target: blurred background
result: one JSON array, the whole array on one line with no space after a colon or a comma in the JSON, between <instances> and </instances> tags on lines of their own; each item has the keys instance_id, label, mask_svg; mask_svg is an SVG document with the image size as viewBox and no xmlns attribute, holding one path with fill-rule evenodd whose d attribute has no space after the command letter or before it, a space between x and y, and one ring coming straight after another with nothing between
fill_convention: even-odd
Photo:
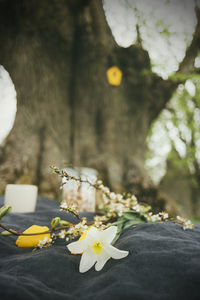
<instances>
[{"instance_id":1,"label":"blurred background","mask_svg":"<svg viewBox=\"0 0 200 300\"><path fill-rule=\"evenodd\" d=\"M133 192L140 201L151 204L155 210L166 210L173 214L181 214L196 220L200 218L200 1L190 0L95 0L0 0L0 190L0 194L4 193L7 183L36 184L40 194L55 199L60 198L59 178L52 174L49 165L55 165L60 168L70 168L74 173L81 168L91 169L115 192Z\"/></svg>"}]
</instances>

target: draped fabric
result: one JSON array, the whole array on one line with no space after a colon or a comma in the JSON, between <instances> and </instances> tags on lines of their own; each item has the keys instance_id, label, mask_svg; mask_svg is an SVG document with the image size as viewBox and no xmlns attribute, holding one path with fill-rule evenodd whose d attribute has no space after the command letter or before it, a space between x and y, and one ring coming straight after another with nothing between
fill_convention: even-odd
<instances>
[{"instance_id":1,"label":"draped fabric","mask_svg":"<svg viewBox=\"0 0 200 300\"><path fill-rule=\"evenodd\" d=\"M200 299L199 289L200 285L200 226L195 226L194 230L183 231L181 226L168 223L152 223L138 225L135 229L131 228L125 231L115 245L118 249L130 251L126 258L119 260L110 259L99 273L94 268L83 274L79 273L80 255L71 255L67 249L65 240L59 240L52 246L34 252L30 249L17 248L15 244L16 236L0 237L0 299L30 300L57 299L89 300L132 299L136 300L179 299ZM76 220L64 212L60 212L58 204L51 200L39 197L35 213L7 215L2 221L3 224L17 230L22 231L34 224L50 226L51 217L60 216L76 223ZM92 218L92 213L83 213L82 215ZM2 197L0 203L4 203Z\"/></svg>"}]
</instances>

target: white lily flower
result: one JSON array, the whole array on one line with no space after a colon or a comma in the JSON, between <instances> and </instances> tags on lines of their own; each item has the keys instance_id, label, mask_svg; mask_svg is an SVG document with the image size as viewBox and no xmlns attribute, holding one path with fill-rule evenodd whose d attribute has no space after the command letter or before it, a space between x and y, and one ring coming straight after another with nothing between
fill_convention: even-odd
<instances>
[{"instance_id":1,"label":"white lily flower","mask_svg":"<svg viewBox=\"0 0 200 300\"><path fill-rule=\"evenodd\" d=\"M81 240L71 243L67 246L70 251L75 254L82 254L79 269L80 272L83 273L87 271L95 264L95 270L99 272L110 258L119 259L123 258L127 256L129 252L127 251L123 251L119 250L111 245L111 241L112 242L117 233L117 226L112 226L103 231L98 231L98 228L92 227L88 230L85 238Z\"/></svg>"}]
</instances>

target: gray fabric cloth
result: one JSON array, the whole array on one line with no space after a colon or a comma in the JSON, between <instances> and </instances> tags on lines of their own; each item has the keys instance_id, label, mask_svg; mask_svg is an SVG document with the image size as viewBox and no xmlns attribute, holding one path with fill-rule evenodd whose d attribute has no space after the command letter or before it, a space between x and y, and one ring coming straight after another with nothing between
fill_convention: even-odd
<instances>
[{"instance_id":1,"label":"gray fabric cloth","mask_svg":"<svg viewBox=\"0 0 200 300\"><path fill-rule=\"evenodd\" d=\"M130 251L129 256L120 260L109 259L102 271L96 272L93 268L86 273L80 275L79 270L80 255L70 255L66 247L66 242L62 240L57 241L54 246L45 248L34 252L29 249L17 248L15 244L16 236L0 237L0 299L30 300L35 299L80 299L94 300L127 299L141 300L162 299L186 299L191 300L200 299L200 227L196 226L194 230L183 231L180 226L168 222L166 223L142 224L133 229L126 230L115 245L118 249ZM49 226L52 217L59 216L73 220L65 213L59 211L58 206L55 202L44 198L38 198L37 212L26 214L11 214L5 217L2 223L17 230L22 231L33 224ZM87 213L83 214L92 219L92 214Z\"/></svg>"}]
</instances>

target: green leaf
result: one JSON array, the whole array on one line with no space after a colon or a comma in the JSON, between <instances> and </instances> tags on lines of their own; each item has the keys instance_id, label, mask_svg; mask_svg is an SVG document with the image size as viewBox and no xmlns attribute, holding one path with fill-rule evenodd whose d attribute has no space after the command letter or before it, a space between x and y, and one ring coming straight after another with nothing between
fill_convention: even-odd
<instances>
[{"instance_id":1,"label":"green leaf","mask_svg":"<svg viewBox=\"0 0 200 300\"><path fill-rule=\"evenodd\" d=\"M125 219L121 217L117 220L121 219L120 220L117 226L117 233L113 241L112 242L113 246L114 245L116 241L117 241L121 234L123 230L124 222L125 224Z\"/></svg>"},{"instance_id":2,"label":"green leaf","mask_svg":"<svg viewBox=\"0 0 200 300\"><path fill-rule=\"evenodd\" d=\"M138 214L136 212L130 211L126 211L128 212L124 212L123 217L124 215L124 218L128 220L132 220L138 218Z\"/></svg>"},{"instance_id":3,"label":"green leaf","mask_svg":"<svg viewBox=\"0 0 200 300\"><path fill-rule=\"evenodd\" d=\"M119 217L116 222L113 222L112 225L113 226L123 223L127 220L122 216L123 217Z\"/></svg>"},{"instance_id":4,"label":"green leaf","mask_svg":"<svg viewBox=\"0 0 200 300\"><path fill-rule=\"evenodd\" d=\"M69 222L64 220L60 220L60 222L59 222L61 226L64 226L69 224Z\"/></svg>"},{"instance_id":5,"label":"green leaf","mask_svg":"<svg viewBox=\"0 0 200 300\"><path fill-rule=\"evenodd\" d=\"M139 220L130 220L126 222L123 228L124 230L130 227L144 222L145 221Z\"/></svg>"},{"instance_id":6,"label":"green leaf","mask_svg":"<svg viewBox=\"0 0 200 300\"><path fill-rule=\"evenodd\" d=\"M2 234L0 235L4 236L8 236L12 234L13 233L11 233L7 231L4 231L0 233Z\"/></svg>"},{"instance_id":7,"label":"green leaf","mask_svg":"<svg viewBox=\"0 0 200 300\"><path fill-rule=\"evenodd\" d=\"M12 207L10 206L5 206L5 205L1 207L0 210L0 219L1 219L9 213L12 209Z\"/></svg>"},{"instance_id":8,"label":"green leaf","mask_svg":"<svg viewBox=\"0 0 200 300\"><path fill-rule=\"evenodd\" d=\"M55 228L60 222L60 217L55 217L57 218L53 218L51 222L51 228Z\"/></svg>"},{"instance_id":9,"label":"green leaf","mask_svg":"<svg viewBox=\"0 0 200 300\"><path fill-rule=\"evenodd\" d=\"M128 211L123 214L123 216L119 217L116 222L112 223L111 226L116 225L117 225L117 233L112 243L113 244L117 241L121 234L123 230L135 225L140 224L138 223L143 223L145 222L143 218L145 217L138 215L139 214L133 211Z\"/></svg>"},{"instance_id":10,"label":"green leaf","mask_svg":"<svg viewBox=\"0 0 200 300\"><path fill-rule=\"evenodd\" d=\"M140 223L140 222L144 222L144 218L143 215L139 215L138 213L131 211L127 211L129 212L125 212L123 215L126 220L133 220Z\"/></svg>"}]
</instances>

